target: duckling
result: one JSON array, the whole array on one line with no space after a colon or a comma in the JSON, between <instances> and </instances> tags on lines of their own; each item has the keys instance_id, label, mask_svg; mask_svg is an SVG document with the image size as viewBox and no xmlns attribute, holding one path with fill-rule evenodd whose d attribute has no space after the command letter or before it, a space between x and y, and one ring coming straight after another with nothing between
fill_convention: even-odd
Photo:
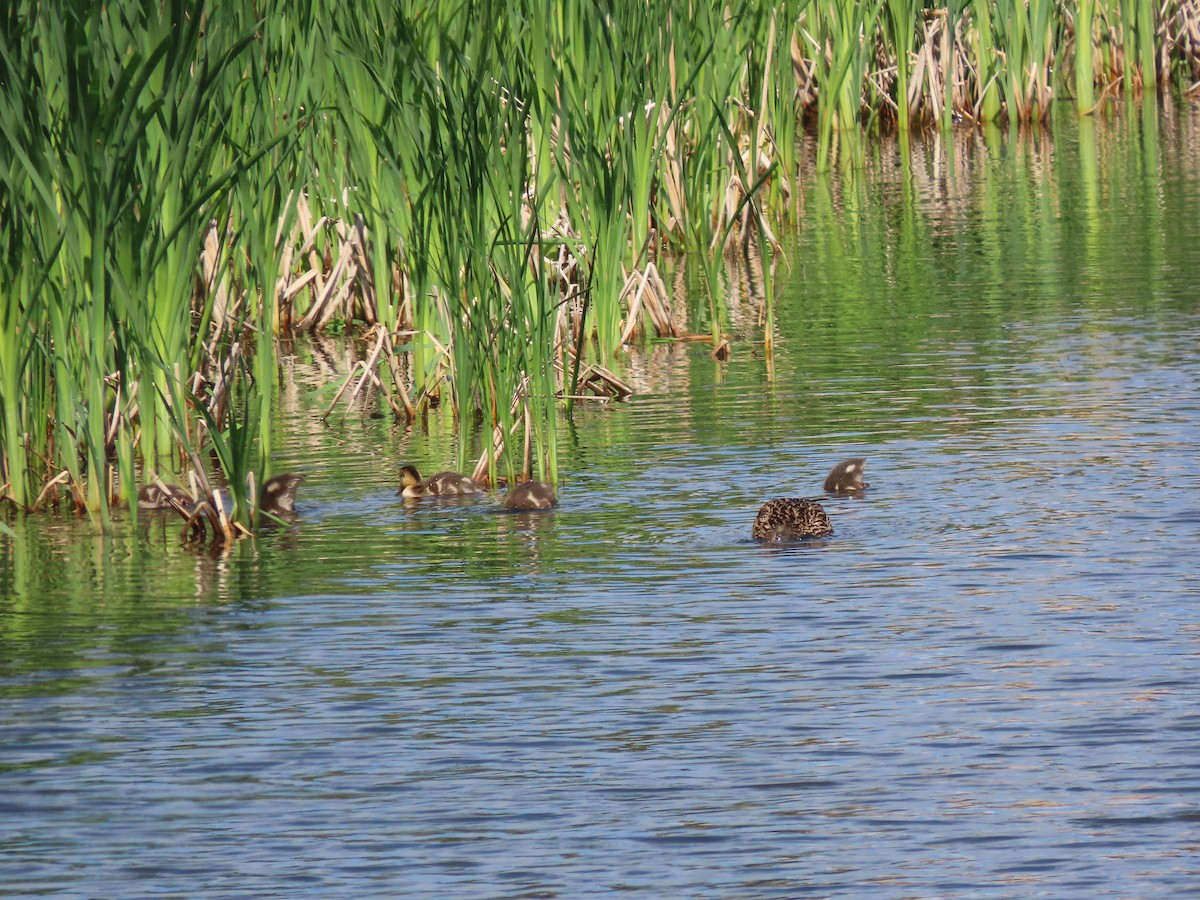
<instances>
[{"instance_id":1,"label":"duckling","mask_svg":"<svg viewBox=\"0 0 1200 900\"><path fill-rule=\"evenodd\" d=\"M833 494L843 494L857 492L869 487L869 483L863 481L863 473L866 462L865 458L851 458L840 463L833 468L826 479L824 485L825 492Z\"/></svg>"},{"instance_id":2,"label":"duckling","mask_svg":"<svg viewBox=\"0 0 1200 900\"><path fill-rule=\"evenodd\" d=\"M503 505L505 509L516 511L545 510L556 506L558 502L552 487L548 483L537 481L525 481L513 487L507 496Z\"/></svg>"},{"instance_id":3,"label":"duckling","mask_svg":"<svg viewBox=\"0 0 1200 900\"><path fill-rule=\"evenodd\" d=\"M258 494L258 512L277 517L294 514L297 489L304 476L293 473L285 473L266 479ZM234 504L227 488L217 488L211 500L218 501L223 509L230 510Z\"/></svg>"},{"instance_id":4,"label":"duckling","mask_svg":"<svg viewBox=\"0 0 1200 900\"><path fill-rule=\"evenodd\" d=\"M762 541L790 541L808 537L821 537L834 533L829 518L822 506L817 501L800 498L782 498L768 501L760 509L752 528L752 538Z\"/></svg>"},{"instance_id":5,"label":"duckling","mask_svg":"<svg viewBox=\"0 0 1200 900\"><path fill-rule=\"evenodd\" d=\"M259 494L259 507L260 511L276 516L294 513L296 494L299 484L303 481L303 476L295 473L284 473L268 479L264 484Z\"/></svg>"},{"instance_id":6,"label":"duckling","mask_svg":"<svg viewBox=\"0 0 1200 900\"><path fill-rule=\"evenodd\" d=\"M180 488L168 485L157 479L152 483L143 486L138 490L137 505L139 509L158 510L170 510L175 508L172 499L185 508L189 508L194 504L194 500L187 492Z\"/></svg>"},{"instance_id":7,"label":"duckling","mask_svg":"<svg viewBox=\"0 0 1200 900\"><path fill-rule=\"evenodd\" d=\"M437 473L424 480L415 466L405 465L401 470L402 487L397 494L409 498L472 496L483 492L482 490L470 477L449 471Z\"/></svg>"}]
</instances>

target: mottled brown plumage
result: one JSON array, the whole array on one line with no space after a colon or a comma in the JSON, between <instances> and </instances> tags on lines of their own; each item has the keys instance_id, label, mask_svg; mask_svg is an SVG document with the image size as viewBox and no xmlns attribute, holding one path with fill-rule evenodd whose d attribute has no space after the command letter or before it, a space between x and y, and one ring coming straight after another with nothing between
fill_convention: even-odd
<instances>
[{"instance_id":1,"label":"mottled brown plumage","mask_svg":"<svg viewBox=\"0 0 1200 900\"><path fill-rule=\"evenodd\" d=\"M548 509L557 505L557 499L551 486L545 482L533 481L527 481L516 485L509 493L504 502L504 507L509 510L524 511Z\"/></svg>"},{"instance_id":2,"label":"mottled brown plumage","mask_svg":"<svg viewBox=\"0 0 1200 900\"><path fill-rule=\"evenodd\" d=\"M407 465L401 468L402 485L399 494L407 498L452 497L472 496L481 493L482 489L469 477L458 473L446 471L435 474L424 480L415 466Z\"/></svg>"},{"instance_id":3,"label":"mottled brown plumage","mask_svg":"<svg viewBox=\"0 0 1200 900\"><path fill-rule=\"evenodd\" d=\"M832 534L833 530L827 514L820 504L812 500L800 498L782 498L768 501L760 508L752 529L752 537L757 540L768 541L789 541L809 537L818 537Z\"/></svg>"},{"instance_id":4,"label":"mottled brown plumage","mask_svg":"<svg viewBox=\"0 0 1200 900\"><path fill-rule=\"evenodd\" d=\"M824 484L824 489L827 493L836 494L855 493L866 488L870 485L862 480L866 462L865 458L851 458L840 463L831 470Z\"/></svg>"}]
</instances>

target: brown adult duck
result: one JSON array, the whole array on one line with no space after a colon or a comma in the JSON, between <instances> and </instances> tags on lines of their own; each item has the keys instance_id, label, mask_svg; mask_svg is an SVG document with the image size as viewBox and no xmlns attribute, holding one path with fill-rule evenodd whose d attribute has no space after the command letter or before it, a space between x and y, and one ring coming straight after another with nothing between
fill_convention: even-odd
<instances>
[{"instance_id":1,"label":"brown adult duck","mask_svg":"<svg viewBox=\"0 0 1200 900\"><path fill-rule=\"evenodd\" d=\"M504 508L515 511L527 511L548 509L557 505L558 501L553 489L548 483L537 481L525 481L513 487L504 501Z\"/></svg>"},{"instance_id":2,"label":"brown adult duck","mask_svg":"<svg viewBox=\"0 0 1200 900\"><path fill-rule=\"evenodd\" d=\"M816 501L803 498L781 498L768 501L760 508L752 528L752 538L762 541L790 541L810 537L821 537L834 533L828 516L823 507Z\"/></svg>"},{"instance_id":3,"label":"brown adult duck","mask_svg":"<svg viewBox=\"0 0 1200 900\"><path fill-rule=\"evenodd\" d=\"M827 513L817 500L805 498L781 498L768 501L760 509L752 528L752 538L762 541L791 541L811 537L822 537L834 533ZM827 494L845 495L859 493L870 485L862 479L866 462L865 458L850 458L834 466L825 480L824 489Z\"/></svg>"},{"instance_id":4,"label":"brown adult duck","mask_svg":"<svg viewBox=\"0 0 1200 900\"><path fill-rule=\"evenodd\" d=\"M405 465L400 472L402 484L398 494L411 499L438 497L457 497L470 496L482 493L482 489L469 477L458 473L447 471L435 474L424 480L415 466Z\"/></svg>"}]
</instances>

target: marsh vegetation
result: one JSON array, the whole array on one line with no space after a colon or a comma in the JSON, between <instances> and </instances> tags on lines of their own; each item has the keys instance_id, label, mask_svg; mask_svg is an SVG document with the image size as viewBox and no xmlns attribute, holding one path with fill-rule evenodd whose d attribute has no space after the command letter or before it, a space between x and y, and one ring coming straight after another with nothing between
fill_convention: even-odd
<instances>
[{"instance_id":1,"label":"marsh vegetation","mask_svg":"<svg viewBox=\"0 0 1200 900\"><path fill-rule=\"evenodd\" d=\"M642 339L704 340L718 359L730 353L728 256L751 257L759 343L772 357L778 229L806 216L797 185L801 131L817 135L812 167L853 180L871 134L983 124L1038 122L1065 96L1084 114L1140 92L1191 87L1200 79L1200 25L1194 3L1129 0L962 2L929 8L912 2L697 5L676 2L546 6L522 0L424 5L363 3L352 17L318 2L258 9L229 3L217 17L201 1L130 7L22 1L0 16L0 497L10 509L76 508L102 521L146 484L194 482L196 495L228 491L231 520L253 527L258 517L256 488L270 479L282 339L306 332L347 331L367 349L326 414L367 386L381 393L395 418L410 422L431 414L453 416L458 433L453 464L487 485L525 475L557 481L557 418L584 398L624 396L623 348ZM687 266L709 300L700 316L687 317L666 285L670 266Z\"/></svg>"}]
</instances>

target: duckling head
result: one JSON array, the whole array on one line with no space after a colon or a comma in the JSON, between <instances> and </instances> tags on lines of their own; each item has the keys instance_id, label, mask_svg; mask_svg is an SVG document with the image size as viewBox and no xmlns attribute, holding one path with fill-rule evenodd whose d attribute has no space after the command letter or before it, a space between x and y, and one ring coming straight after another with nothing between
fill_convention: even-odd
<instances>
[{"instance_id":1,"label":"duckling head","mask_svg":"<svg viewBox=\"0 0 1200 900\"><path fill-rule=\"evenodd\" d=\"M397 494L407 497L421 497L425 495L424 482L416 466L406 465L400 469L401 487Z\"/></svg>"}]
</instances>

